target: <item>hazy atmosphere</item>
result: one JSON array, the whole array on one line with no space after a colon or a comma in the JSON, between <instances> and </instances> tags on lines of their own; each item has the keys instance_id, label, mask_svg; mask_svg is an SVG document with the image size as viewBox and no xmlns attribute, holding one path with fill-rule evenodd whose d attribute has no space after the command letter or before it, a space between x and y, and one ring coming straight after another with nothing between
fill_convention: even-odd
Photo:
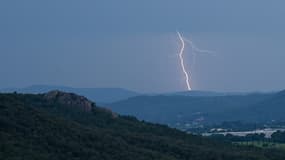
<instances>
[{"instance_id":1,"label":"hazy atmosphere","mask_svg":"<svg viewBox=\"0 0 285 160\"><path fill-rule=\"evenodd\" d=\"M212 50L214 54L205 54L197 55L195 65L189 44L185 46L185 60L186 68L190 74L191 83L193 90L227 91L265 91L280 90L285 88L284 61L285 57L284 32L285 23L283 19L285 14L284 6L285 2L281 0L268 1L262 0L217 0L213 1L199 0L146 0L142 1L130 0L111 1L107 0L90 0L82 1L72 0L50 1L30 0L1 0L0 7L0 88L9 87L24 87L35 84L64 85L74 87L119 87L141 92L169 92L186 90L184 76L179 63L178 51L181 45L176 32L179 31L184 37L192 40L198 48Z\"/></svg>"},{"instance_id":2,"label":"hazy atmosphere","mask_svg":"<svg viewBox=\"0 0 285 160\"><path fill-rule=\"evenodd\" d=\"M285 160L285 39L285 0L94 0L0 0L0 160L143 160Z\"/></svg>"}]
</instances>

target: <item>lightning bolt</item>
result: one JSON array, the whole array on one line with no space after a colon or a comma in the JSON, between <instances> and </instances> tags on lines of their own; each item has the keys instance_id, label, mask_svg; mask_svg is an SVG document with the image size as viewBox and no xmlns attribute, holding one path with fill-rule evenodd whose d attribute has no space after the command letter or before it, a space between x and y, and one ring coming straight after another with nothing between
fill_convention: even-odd
<instances>
[{"instance_id":1,"label":"lightning bolt","mask_svg":"<svg viewBox=\"0 0 285 160\"><path fill-rule=\"evenodd\" d=\"M177 31L177 33L182 45L181 44L181 48L179 54L180 62L182 70L185 76L185 80L187 87L187 88L189 91L192 90L191 88L189 76L185 68L183 54L184 54L185 44L184 40L180 33Z\"/></svg>"},{"instance_id":2,"label":"lightning bolt","mask_svg":"<svg viewBox=\"0 0 285 160\"><path fill-rule=\"evenodd\" d=\"M190 44L192 51L193 59L191 67L191 69L193 69L196 63L196 61L197 53L202 54L214 55L215 53L215 52L207 50L200 49L192 42L194 41L184 38L177 30L177 34L180 40L182 45L179 53L180 63L182 70L185 76L185 80L186 82L187 88L189 91L192 90L190 83L190 76L188 74L187 70L185 68L184 60L183 56L185 48L185 43L186 41L189 45Z\"/></svg>"}]
</instances>

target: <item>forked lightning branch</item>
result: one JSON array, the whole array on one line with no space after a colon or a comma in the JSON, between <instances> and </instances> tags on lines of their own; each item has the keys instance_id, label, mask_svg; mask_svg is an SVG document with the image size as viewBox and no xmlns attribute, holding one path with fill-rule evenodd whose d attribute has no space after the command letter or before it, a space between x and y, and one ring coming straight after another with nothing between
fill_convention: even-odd
<instances>
[{"instance_id":1,"label":"forked lightning branch","mask_svg":"<svg viewBox=\"0 0 285 160\"><path fill-rule=\"evenodd\" d=\"M185 64L184 56L185 48L185 42L186 42L191 45L190 46L192 50L191 49L193 56L193 64L195 64L196 58L196 54L199 53L211 54L215 53L212 51L204 50L200 49L194 45L193 41L187 39L182 36L180 32L177 32L178 37L181 42L181 47L179 51L179 56L181 68L183 72L185 78L185 82L187 87L187 90L191 91L192 90L191 81L191 76L189 72L190 71L187 71Z\"/></svg>"}]
</instances>

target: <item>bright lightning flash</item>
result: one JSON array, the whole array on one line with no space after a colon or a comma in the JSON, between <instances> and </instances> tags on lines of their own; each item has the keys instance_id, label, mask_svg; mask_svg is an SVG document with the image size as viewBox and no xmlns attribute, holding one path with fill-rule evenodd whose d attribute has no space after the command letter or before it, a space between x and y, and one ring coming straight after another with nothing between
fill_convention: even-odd
<instances>
[{"instance_id":1,"label":"bright lightning flash","mask_svg":"<svg viewBox=\"0 0 285 160\"><path fill-rule=\"evenodd\" d=\"M191 67L192 70L196 62L196 57L197 53L202 54L207 54L214 55L215 53L215 52L207 50L200 49L197 47L195 45L192 40L187 39L181 36L183 35L179 34L181 33L177 31L177 33L182 45L180 50L179 55L181 67L185 76L185 80L186 82L187 88L189 91L192 90L190 83L190 76L188 74L186 69L185 68L184 60L183 56L185 47L185 43L186 41L189 45L190 44L192 50L193 60Z\"/></svg>"},{"instance_id":2,"label":"bright lightning flash","mask_svg":"<svg viewBox=\"0 0 285 160\"><path fill-rule=\"evenodd\" d=\"M185 47L185 43L183 38L179 32L177 32L177 33L182 45L180 50L179 55L181 67L185 76L185 80L186 82L187 88L189 91L192 90L191 88L189 75L188 74L185 68L183 56L184 51Z\"/></svg>"}]
</instances>

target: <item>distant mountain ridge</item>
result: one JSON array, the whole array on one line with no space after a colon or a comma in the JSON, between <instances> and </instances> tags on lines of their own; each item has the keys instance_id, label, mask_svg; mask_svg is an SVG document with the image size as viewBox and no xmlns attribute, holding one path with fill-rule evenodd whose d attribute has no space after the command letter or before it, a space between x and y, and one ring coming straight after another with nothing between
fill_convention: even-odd
<instances>
[{"instance_id":1,"label":"distant mountain ridge","mask_svg":"<svg viewBox=\"0 0 285 160\"><path fill-rule=\"evenodd\" d=\"M244 118L248 119L250 121L266 121L270 120L275 121L285 121L285 90L283 91L281 91L275 94L271 97L254 105L253 105L247 110ZM242 111L239 111L241 115L242 113L243 115Z\"/></svg>"},{"instance_id":2,"label":"distant mountain ridge","mask_svg":"<svg viewBox=\"0 0 285 160\"><path fill-rule=\"evenodd\" d=\"M188 92L180 94L169 95L141 96L134 97L107 105L110 109L125 115L132 115L144 120L152 122L174 125L177 123L193 123L198 121L200 123L218 123L226 121L246 121L253 122L277 120L285 121L285 90L280 92L262 93L251 93L232 95L222 94L218 94L210 92Z\"/></svg>"},{"instance_id":3,"label":"distant mountain ridge","mask_svg":"<svg viewBox=\"0 0 285 160\"><path fill-rule=\"evenodd\" d=\"M184 96L201 97L207 97L224 96L242 96L256 94L265 94L278 93L276 92L225 92L209 91L203 91L197 90L194 90L190 91L185 91L169 93L165 94L161 94L161 95L172 96Z\"/></svg>"},{"instance_id":4,"label":"distant mountain ridge","mask_svg":"<svg viewBox=\"0 0 285 160\"><path fill-rule=\"evenodd\" d=\"M165 94L162 95L175 96L190 96L205 97L218 96L235 95L241 95L246 94L248 93L244 93L230 92L221 92L207 91L203 91L196 90L192 91L187 91L177 92Z\"/></svg>"},{"instance_id":5,"label":"distant mountain ridge","mask_svg":"<svg viewBox=\"0 0 285 160\"><path fill-rule=\"evenodd\" d=\"M106 106L110 109L125 115L132 115L144 120L157 123L168 124L174 124L178 122L186 123L198 121L200 123L217 123L225 121L234 121L238 120L254 122L277 120L278 121L285 121L284 115L285 113L285 91L264 93L228 92L198 91L189 91L160 94L144 94L144 95L131 91L119 88L76 88L61 86L37 85L32 86L20 89L14 88L0 90L0 92L12 92L16 91L19 93L43 93L55 90L61 90L66 92L70 92L85 96L87 98L97 102L97 104Z\"/></svg>"},{"instance_id":6,"label":"distant mountain ridge","mask_svg":"<svg viewBox=\"0 0 285 160\"><path fill-rule=\"evenodd\" d=\"M118 101L132 97L140 95L139 93L132 91L120 88L77 88L62 86L42 85L34 85L24 88L12 88L0 89L0 92L7 93L11 93L15 91L19 93L33 93L31 94L45 93L54 90L60 90L62 91L75 93L81 95L82 95L93 101L95 101L100 104L110 103L113 102Z\"/></svg>"}]
</instances>

